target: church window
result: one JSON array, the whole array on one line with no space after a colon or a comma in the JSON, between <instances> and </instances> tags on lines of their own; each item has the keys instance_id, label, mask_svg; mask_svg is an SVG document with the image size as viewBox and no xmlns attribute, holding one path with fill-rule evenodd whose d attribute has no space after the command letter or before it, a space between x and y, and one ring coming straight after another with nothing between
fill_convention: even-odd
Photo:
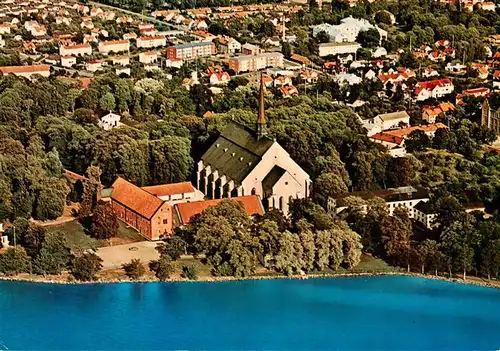
<instances>
[{"instance_id":1,"label":"church window","mask_svg":"<svg viewBox=\"0 0 500 351\"><path fill-rule=\"evenodd\" d=\"M283 197L280 197L279 200L279 208L282 212L283 210Z\"/></svg>"},{"instance_id":2,"label":"church window","mask_svg":"<svg viewBox=\"0 0 500 351\"><path fill-rule=\"evenodd\" d=\"M256 188L252 188L251 193L252 195L256 195Z\"/></svg>"},{"instance_id":3,"label":"church window","mask_svg":"<svg viewBox=\"0 0 500 351\"><path fill-rule=\"evenodd\" d=\"M288 182L285 182L285 185L288 185Z\"/></svg>"}]
</instances>

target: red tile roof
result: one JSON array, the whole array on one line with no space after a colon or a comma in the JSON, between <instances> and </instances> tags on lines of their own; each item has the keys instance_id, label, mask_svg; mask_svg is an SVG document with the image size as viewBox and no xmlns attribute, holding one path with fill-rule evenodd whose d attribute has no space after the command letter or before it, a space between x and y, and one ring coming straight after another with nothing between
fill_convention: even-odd
<instances>
[{"instance_id":1,"label":"red tile roof","mask_svg":"<svg viewBox=\"0 0 500 351\"><path fill-rule=\"evenodd\" d=\"M399 145L403 142L403 138L398 136L394 136L384 132L379 132L381 133L377 133L369 137L371 139L377 140L389 143L393 143Z\"/></svg>"},{"instance_id":2,"label":"red tile roof","mask_svg":"<svg viewBox=\"0 0 500 351\"><path fill-rule=\"evenodd\" d=\"M175 205L177 214L179 219L182 224L188 224L192 221L193 217L201 213L205 210L210 207L215 206L220 203L224 199L218 199L214 200L209 200L205 201L191 202L183 203ZM244 207L246 212L249 216L257 214L262 215L264 212L260 199L257 195L251 195L245 196L231 198L231 200L238 201L242 203Z\"/></svg>"},{"instance_id":3,"label":"red tile roof","mask_svg":"<svg viewBox=\"0 0 500 351\"><path fill-rule=\"evenodd\" d=\"M438 130L443 128L448 129L448 128L445 124L441 123L436 123L432 124L418 126L415 126L407 128L392 130L383 133L388 134L392 136L399 137L403 138L408 135L412 132L417 130L421 130L425 132L426 133L434 132Z\"/></svg>"},{"instance_id":4,"label":"red tile roof","mask_svg":"<svg viewBox=\"0 0 500 351\"><path fill-rule=\"evenodd\" d=\"M40 72L45 72L50 71L50 66L48 65L29 65L25 66L8 66L0 67L0 72L4 74L15 73L19 73Z\"/></svg>"},{"instance_id":5,"label":"red tile roof","mask_svg":"<svg viewBox=\"0 0 500 351\"><path fill-rule=\"evenodd\" d=\"M433 90L437 87L442 87L446 86L453 85L450 79L448 78L443 78L445 79L434 80L428 81L418 82L415 87L415 95L419 95L421 91L425 89L428 90L432 91Z\"/></svg>"},{"instance_id":6,"label":"red tile roof","mask_svg":"<svg viewBox=\"0 0 500 351\"><path fill-rule=\"evenodd\" d=\"M120 177L112 184L112 191L111 200L117 202L135 212L145 218L150 219L163 204L164 202L157 197L131 183Z\"/></svg>"},{"instance_id":7,"label":"red tile roof","mask_svg":"<svg viewBox=\"0 0 500 351\"><path fill-rule=\"evenodd\" d=\"M142 187L142 189L158 197L165 196L174 195L178 194L191 193L195 191L193 185L189 182L182 182L180 183L167 184L159 185Z\"/></svg>"},{"instance_id":8,"label":"red tile roof","mask_svg":"<svg viewBox=\"0 0 500 351\"><path fill-rule=\"evenodd\" d=\"M85 177L74 172L64 169L63 174L64 172L64 175L75 180L79 180L83 182L87 181L89 179Z\"/></svg>"}]
</instances>

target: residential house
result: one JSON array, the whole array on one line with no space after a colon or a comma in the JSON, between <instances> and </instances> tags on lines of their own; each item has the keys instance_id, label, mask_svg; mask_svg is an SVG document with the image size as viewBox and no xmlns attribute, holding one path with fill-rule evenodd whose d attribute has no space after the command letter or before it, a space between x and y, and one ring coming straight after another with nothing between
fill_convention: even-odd
<instances>
[{"instance_id":1,"label":"residential house","mask_svg":"<svg viewBox=\"0 0 500 351\"><path fill-rule=\"evenodd\" d=\"M130 40L134 39L134 40L138 38L137 34L133 32L129 32L131 33L127 33L123 34L123 39L126 40Z\"/></svg>"},{"instance_id":2,"label":"residential house","mask_svg":"<svg viewBox=\"0 0 500 351\"><path fill-rule=\"evenodd\" d=\"M0 67L0 73L5 76L6 75L12 74L16 76L23 77L29 79L31 79L33 75L39 75L45 77L50 77L50 65L28 65L26 66L6 66Z\"/></svg>"},{"instance_id":3,"label":"residential house","mask_svg":"<svg viewBox=\"0 0 500 351\"><path fill-rule=\"evenodd\" d=\"M434 98L438 99L450 94L454 91L454 86L452 82L448 77L443 79L419 82L415 85L414 92L417 101L423 101L430 98Z\"/></svg>"},{"instance_id":4,"label":"residential house","mask_svg":"<svg viewBox=\"0 0 500 351\"><path fill-rule=\"evenodd\" d=\"M209 79L210 84L213 85L217 85L226 84L230 81L230 77L228 73L223 70L221 66L217 66L213 67L209 67L207 71L207 75Z\"/></svg>"},{"instance_id":5,"label":"residential house","mask_svg":"<svg viewBox=\"0 0 500 351\"><path fill-rule=\"evenodd\" d=\"M11 32L11 26L12 25L8 24L2 23L4 24L0 24L0 34L10 34Z\"/></svg>"},{"instance_id":6,"label":"residential house","mask_svg":"<svg viewBox=\"0 0 500 351\"><path fill-rule=\"evenodd\" d=\"M104 64L104 60L91 60L86 62L86 70L90 71L91 72L95 72L101 69Z\"/></svg>"},{"instance_id":7,"label":"residential house","mask_svg":"<svg viewBox=\"0 0 500 351\"><path fill-rule=\"evenodd\" d=\"M141 52L139 55L139 62L145 64L151 64L157 62L158 58L158 53L155 51L148 51L144 52Z\"/></svg>"},{"instance_id":8,"label":"residential house","mask_svg":"<svg viewBox=\"0 0 500 351\"><path fill-rule=\"evenodd\" d=\"M370 140L375 143L381 144L386 147L390 156L395 157L402 157L406 155L406 150L404 147L404 138L402 137L391 135L384 132L379 132L369 136Z\"/></svg>"},{"instance_id":9,"label":"residential house","mask_svg":"<svg viewBox=\"0 0 500 351\"><path fill-rule=\"evenodd\" d=\"M84 43L82 44L61 45L59 48L59 54L62 56L72 55L74 56L91 55L92 53L92 48L89 43Z\"/></svg>"},{"instance_id":10,"label":"residential house","mask_svg":"<svg viewBox=\"0 0 500 351\"><path fill-rule=\"evenodd\" d=\"M130 44L128 40L114 40L110 41L100 41L98 49L100 53L104 53L115 52L115 53L129 51L130 47Z\"/></svg>"},{"instance_id":11,"label":"residential house","mask_svg":"<svg viewBox=\"0 0 500 351\"><path fill-rule=\"evenodd\" d=\"M263 52L261 48L255 45L249 43L245 43L247 44L242 45L242 53L245 55L258 55L262 53Z\"/></svg>"},{"instance_id":12,"label":"residential house","mask_svg":"<svg viewBox=\"0 0 500 351\"><path fill-rule=\"evenodd\" d=\"M423 120L428 122L429 123L435 123L437 118L442 117L446 114L449 113L453 113L455 110L455 106L450 102L445 102L435 106L423 106L422 111L422 118Z\"/></svg>"},{"instance_id":13,"label":"residential house","mask_svg":"<svg viewBox=\"0 0 500 351\"><path fill-rule=\"evenodd\" d=\"M481 87L480 88L468 89L464 90L461 94L457 94L456 99L456 104L459 105L463 105L463 101L464 97L473 97L475 98L486 97L490 95L490 88Z\"/></svg>"},{"instance_id":14,"label":"residential house","mask_svg":"<svg viewBox=\"0 0 500 351\"><path fill-rule=\"evenodd\" d=\"M347 193L335 198L329 198L327 208L329 213L334 214L338 214L349 208L345 200L349 197L354 196L366 200L380 198L385 201L386 206L390 216L392 216L396 208L407 208L409 218L416 218L415 207L421 203L425 203L429 201L429 192L425 189L420 187L407 186L403 187L383 189L375 191L363 191ZM368 209L366 205L362 210L366 212Z\"/></svg>"},{"instance_id":15,"label":"residential house","mask_svg":"<svg viewBox=\"0 0 500 351\"><path fill-rule=\"evenodd\" d=\"M266 45L273 46L277 47L280 46L280 38L278 37L271 37L266 39L265 39L263 43Z\"/></svg>"},{"instance_id":16,"label":"residential house","mask_svg":"<svg viewBox=\"0 0 500 351\"><path fill-rule=\"evenodd\" d=\"M236 53L240 52L241 50L242 45L236 40L230 37L221 37L216 40L217 46L217 52L221 53L222 54L228 54L233 55Z\"/></svg>"},{"instance_id":17,"label":"residential house","mask_svg":"<svg viewBox=\"0 0 500 351\"><path fill-rule=\"evenodd\" d=\"M143 36L145 37L141 37L137 38L136 43L137 48L152 48L162 46L166 46L166 37L164 36Z\"/></svg>"},{"instance_id":18,"label":"residential house","mask_svg":"<svg viewBox=\"0 0 500 351\"><path fill-rule=\"evenodd\" d=\"M61 56L61 66L63 67L67 67L69 68L76 64L76 57L69 55L64 55L66 56Z\"/></svg>"},{"instance_id":19,"label":"residential house","mask_svg":"<svg viewBox=\"0 0 500 351\"><path fill-rule=\"evenodd\" d=\"M110 130L119 126L120 124L121 116L113 113L110 111L108 114L100 118L98 122L98 126L103 129L106 130Z\"/></svg>"},{"instance_id":20,"label":"residential house","mask_svg":"<svg viewBox=\"0 0 500 351\"><path fill-rule=\"evenodd\" d=\"M361 47L361 45L355 42L333 42L331 43L323 43L318 45L319 51L319 56L321 57L333 55L332 56L338 55L351 54L355 54Z\"/></svg>"},{"instance_id":21,"label":"residential house","mask_svg":"<svg viewBox=\"0 0 500 351\"><path fill-rule=\"evenodd\" d=\"M372 118L368 119L361 120L361 122L367 131L367 135L370 136L374 134L379 133L386 130L404 127L410 125L410 117L406 111L391 112L393 113L380 114Z\"/></svg>"},{"instance_id":22,"label":"residential house","mask_svg":"<svg viewBox=\"0 0 500 351\"><path fill-rule=\"evenodd\" d=\"M336 74L333 78L338 84L343 85L348 85L353 86L351 85L359 84L362 82L362 78L354 74L341 72L341 73Z\"/></svg>"},{"instance_id":23,"label":"residential house","mask_svg":"<svg viewBox=\"0 0 500 351\"><path fill-rule=\"evenodd\" d=\"M256 55L245 55L229 58L229 69L230 69L237 73L244 72L251 72L256 71L270 67L283 67L283 54L276 52L269 52Z\"/></svg>"},{"instance_id":24,"label":"residential house","mask_svg":"<svg viewBox=\"0 0 500 351\"><path fill-rule=\"evenodd\" d=\"M291 85L283 85L285 86L281 86L279 89L284 99L285 98L290 98L299 94L298 90L295 86Z\"/></svg>"},{"instance_id":25,"label":"residential house","mask_svg":"<svg viewBox=\"0 0 500 351\"><path fill-rule=\"evenodd\" d=\"M130 64L130 57L125 55L123 56L115 56L111 58L111 61L113 65L115 65L126 66Z\"/></svg>"},{"instance_id":26,"label":"residential house","mask_svg":"<svg viewBox=\"0 0 500 351\"><path fill-rule=\"evenodd\" d=\"M312 64L311 60L308 58L304 56L296 54L292 54L289 60L302 64L302 68L304 68L307 66L311 66Z\"/></svg>"},{"instance_id":27,"label":"residential house","mask_svg":"<svg viewBox=\"0 0 500 351\"><path fill-rule=\"evenodd\" d=\"M173 46L168 47L166 51L167 57L170 59L174 58L177 59L187 60L192 59L214 55L216 51L214 43L202 42L197 43L190 43Z\"/></svg>"}]
</instances>

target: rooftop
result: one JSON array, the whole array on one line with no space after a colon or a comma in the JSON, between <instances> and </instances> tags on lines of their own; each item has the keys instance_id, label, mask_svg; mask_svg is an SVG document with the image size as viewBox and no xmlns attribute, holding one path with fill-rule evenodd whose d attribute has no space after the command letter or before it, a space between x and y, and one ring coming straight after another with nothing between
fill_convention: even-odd
<instances>
[{"instance_id":1,"label":"rooftop","mask_svg":"<svg viewBox=\"0 0 500 351\"><path fill-rule=\"evenodd\" d=\"M162 205L164 202L157 197L120 177L112 184L113 191L111 196L112 200L117 202L132 210L147 219L150 219Z\"/></svg>"},{"instance_id":2,"label":"rooftop","mask_svg":"<svg viewBox=\"0 0 500 351\"><path fill-rule=\"evenodd\" d=\"M142 189L157 197L174 195L178 194L191 193L195 191L195 190L191 182L183 182L179 183L167 184L159 185L142 187Z\"/></svg>"},{"instance_id":3,"label":"rooftop","mask_svg":"<svg viewBox=\"0 0 500 351\"><path fill-rule=\"evenodd\" d=\"M189 224L197 214L198 215L200 214L205 210L210 207L218 205L218 204L225 199L214 199L216 200L211 200L192 202L183 203L175 205L177 216L181 224ZM244 207L246 212L249 216L258 214L260 215L264 214L264 212L260 199L257 195L250 195L248 196L244 196L231 198L231 200L238 201L242 203Z\"/></svg>"}]
</instances>

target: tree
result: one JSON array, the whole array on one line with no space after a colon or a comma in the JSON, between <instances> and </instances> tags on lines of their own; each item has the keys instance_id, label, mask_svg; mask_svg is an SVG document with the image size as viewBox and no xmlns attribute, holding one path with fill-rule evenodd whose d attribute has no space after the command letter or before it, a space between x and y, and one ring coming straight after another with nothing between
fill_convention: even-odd
<instances>
[{"instance_id":1,"label":"tree","mask_svg":"<svg viewBox=\"0 0 500 351\"><path fill-rule=\"evenodd\" d=\"M91 233L94 238L108 240L113 237L117 236L119 226L117 217L110 204L103 201L99 201L93 211L91 230Z\"/></svg>"},{"instance_id":2,"label":"tree","mask_svg":"<svg viewBox=\"0 0 500 351\"><path fill-rule=\"evenodd\" d=\"M145 273L145 269L140 260L141 259L132 259L129 263L123 264L122 267L125 272L126 276L130 278L136 280L140 279Z\"/></svg>"},{"instance_id":3,"label":"tree","mask_svg":"<svg viewBox=\"0 0 500 351\"><path fill-rule=\"evenodd\" d=\"M11 247L6 250L6 252L0 255L0 272L6 275L16 275L21 273L25 273L30 271L31 261L24 248L19 246Z\"/></svg>"},{"instance_id":4,"label":"tree","mask_svg":"<svg viewBox=\"0 0 500 351\"><path fill-rule=\"evenodd\" d=\"M154 272L156 277L161 281L167 281L168 279L175 270L175 267L173 263L172 259L169 255L162 253L159 259L151 261L149 264L150 269ZM138 278L133 278L136 279Z\"/></svg>"},{"instance_id":5,"label":"tree","mask_svg":"<svg viewBox=\"0 0 500 351\"><path fill-rule=\"evenodd\" d=\"M34 271L38 274L61 274L68 266L72 258L70 250L68 246L64 232L49 232L46 236L39 253L34 262Z\"/></svg>"},{"instance_id":6,"label":"tree","mask_svg":"<svg viewBox=\"0 0 500 351\"><path fill-rule=\"evenodd\" d=\"M111 92L106 92L99 100L99 107L104 111L111 111L115 109L116 104L114 96Z\"/></svg>"},{"instance_id":7,"label":"tree","mask_svg":"<svg viewBox=\"0 0 500 351\"><path fill-rule=\"evenodd\" d=\"M100 180L101 171L98 167L90 166L87 170L87 175L88 179L84 182L84 186L82 198L82 201L80 205L79 216L82 219L88 217L92 212L97 203L99 195L102 190L102 186Z\"/></svg>"},{"instance_id":8,"label":"tree","mask_svg":"<svg viewBox=\"0 0 500 351\"><path fill-rule=\"evenodd\" d=\"M324 207L326 207L328 202L328 198L336 198L348 192L348 188L346 183L342 176L336 172L327 172L329 173L324 173L319 176L314 183L314 197L318 203Z\"/></svg>"},{"instance_id":9,"label":"tree","mask_svg":"<svg viewBox=\"0 0 500 351\"><path fill-rule=\"evenodd\" d=\"M98 119L97 117L91 109L83 108L80 108L76 109L73 115L74 118L77 123L82 124L96 124L98 123Z\"/></svg>"},{"instance_id":10,"label":"tree","mask_svg":"<svg viewBox=\"0 0 500 351\"><path fill-rule=\"evenodd\" d=\"M380 229L386 255L396 264L400 266L407 266L409 271L411 248L412 225L407 212L406 208L399 207L394 210L393 216L387 216L383 218L380 223Z\"/></svg>"},{"instance_id":11,"label":"tree","mask_svg":"<svg viewBox=\"0 0 500 351\"><path fill-rule=\"evenodd\" d=\"M480 268L482 273L485 274L490 280L492 274L497 278L500 270L500 239L496 239L494 240L487 240L484 246L481 251L481 266Z\"/></svg>"},{"instance_id":12,"label":"tree","mask_svg":"<svg viewBox=\"0 0 500 351\"><path fill-rule=\"evenodd\" d=\"M366 48L373 48L379 46L380 42L380 34L377 29L371 28L370 29L362 31L359 32L356 41Z\"/></svg>"},{"instance_id":13,"label":"tree","mask_svg":"<svg viewBox=\"0 0 500 351\"><path fill-rule=\"evenodd\" d=\"M379 11L376 13L374 18L377 23L382 24L380 23L384 24L391 25L392 23L391 13L387 11L381 10L383 11Z\"/></svg>"},{"instance_id":14,"label":"tree","mask_svg":"<svg viewBox=\"0 0 500 351\"><path fill-rule=\"evenodd\" d=\"M96 275L103 267L102 263L102 259L93 252L86 252L78 256L74 257L71 263L70 271L74 278L81 281L93 281L97 280Z\"/></svg>"},{"instance_id":15,"label":"tree","mask_svg":"<svg viewBox=\"0 0 500 351\"><path fill-rule=\"evenodd\" d=\"M164 254L169 256L173 260L178 260L182 254L185 254L186 250L186 243L181 237L177 236L172 236L174 237L168 239L164 242L157 245L156 249L160 254L160 255Z\"/></svg>"},{"instance_id":16,"label":"tree","mask_svg":"<svg viewBox=\"0 0 500 351\"><path fill-rule=\"evenodd\" d=\"M422 151L426 151L428 147L429 147L431 143L429 138L426 133L422 130L415 130L409 134L407 139L405 141L405 146L408 152Z\"/></svg>"},{"instance_id":17,"label":"tree","mask_svg":"<svg viewBox=\"0 0 500 351\"><path fill-rule=\"evenodd\" d=\"M195 265L193 264L187 266L185 265L182 266L182 276L185 278L192 280L197 280L198 278L197 269Z\"/></svg>"},{"instance_id":18,"label":"tree","mask_svg":"<svg viewBox=\"0 0 500 351\"><path fill-rule=\"evenodd\" d=\"M316 36L316 40L320 43L328 43L330 40L330 36L324 31L320 31Z\"/></svg>"},{"instance_id":19,"label":"tree","mask_svg":"<svg viewBox=\"0 0 500 351\"><path fill-rule=\"evenodd\" d=\"M302 257L297 251L298 246L294 243L298 240L298 236L287 231L282 234L279 243L279 250L277 254L274 258L274 269L285 274L285 275L290 276L299 271L302 267L301 261Z\"/></svg>"},{"instance_id":20,"label":"tree","mask_svg":"<svg viewBox=\"0 0 500 351\"><path fill-rule=\"evenodd\" d=\"M303 260L304 262L303 267L306 272L310 272L314 270L315 266L316 252L316 248L314 234L311 229L308 229L300 232L299 236L303 250Z\"/></svg>"},{"instance_id":21,"label":"tree","mask_svg":"<svg viewBox=\"0 0 500 351\"><path fill-rule=\"evenodd\" d=\"M281 47L281 51L285 58L289 58L291 57L293 52L292 51L292 46L287 42L282 42Z\"/></svg>"},{"instance_id":22,"label":"tree","mask_svg":"<svg viewBox=\"0 0 500 351\"><path fill-rule=\"evenodd\" d=\"M438 243L434 240L426 239L418 244L416 251L421 265L421 270L422 274L425 274L425 267L432 269L433 267L436 272L439 266L439 248Z\"/></svg>"}]
</instances>

